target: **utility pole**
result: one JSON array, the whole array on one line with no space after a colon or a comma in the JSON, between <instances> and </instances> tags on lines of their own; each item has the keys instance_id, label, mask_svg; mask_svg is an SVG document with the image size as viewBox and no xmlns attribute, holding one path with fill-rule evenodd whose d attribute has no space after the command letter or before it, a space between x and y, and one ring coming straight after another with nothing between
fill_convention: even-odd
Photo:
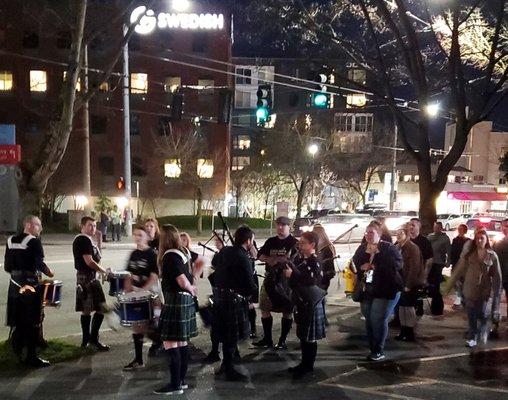
<instances>
[{"instance_id":1,"label":"utility pole","mask_svg":"<svg viewBox=\"0 0 508 400\"><path fill-rule=\"evenodd\" d=\"M398 128L397 122L395 120L394 129L394 140L393 147L392 162L391 175L390 196L389 209L394 211L394 205L396 201L396 189L395 191L396 176L397 151Z\"/></svg>"},{"instance_id":2,"label":"utility pole","mask_svg":"<svg viewBox=\"0 0 508 400\"><path fill-rule=\"evenodd\" d=\"M129 101L130 91L129 60L128 43L126 42L123 48L123 111L124 133L124 168L125 190L125 195L127 202L126 209L125 230L128 237L132 236L132 222L131 199L131 159L130 136L130 112ZM128 27L124 24L123 31L124 38L127 33Z\"/></svg>"},{"instance_id":3,"label":"utility pole","mask_svg":"<svg viewBox=\"0 0 508 400\"><path fill-rule=\"evenodd\" d=\"M85 207L85 212L89 215L92 209L91 196L91 177L90 154L90 142L89 119L89 101L87 100L83 103L82 126L83 150L83 194L87 200ZM82 88L82 92L86 97L88 94L89 87L88 70L88 46L84 45L83 51Z\"/></svg>"}]
</instances>

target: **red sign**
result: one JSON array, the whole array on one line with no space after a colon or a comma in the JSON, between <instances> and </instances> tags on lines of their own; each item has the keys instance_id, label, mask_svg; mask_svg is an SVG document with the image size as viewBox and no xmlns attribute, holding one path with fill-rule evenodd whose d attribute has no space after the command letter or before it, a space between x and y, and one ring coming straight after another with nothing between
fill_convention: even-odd
<instances>
[{"instance_id":1,"label":"red sign","mask_svg":"<svg viewBox=\"0 0 508 400\"><path fill-rule=\"evenodd\" d=\"M17 164L21 162L21 145L0 145L0 164Z\"/></svg>"}]
</instances>

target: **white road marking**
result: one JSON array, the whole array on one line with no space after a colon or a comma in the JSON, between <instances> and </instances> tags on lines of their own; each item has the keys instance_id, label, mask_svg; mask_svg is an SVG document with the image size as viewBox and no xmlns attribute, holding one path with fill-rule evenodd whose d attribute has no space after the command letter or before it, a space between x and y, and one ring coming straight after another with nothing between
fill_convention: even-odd
<instances>
[{"instance_id":1,"label":"white road marking","mask_svg":"<svg viewBox=\"0 0 508 400\"><path fill-rule=\"evenodd\" d=\"M324 383L320 382L321 385L336 387L342 389L353 391L375 396L387 397L391 399L410 400L425 400L421 398L419 398L389 393L382 392L378 391L368 388L361 388L348 385L328 383Z\"/></svg>"}]
</instances>

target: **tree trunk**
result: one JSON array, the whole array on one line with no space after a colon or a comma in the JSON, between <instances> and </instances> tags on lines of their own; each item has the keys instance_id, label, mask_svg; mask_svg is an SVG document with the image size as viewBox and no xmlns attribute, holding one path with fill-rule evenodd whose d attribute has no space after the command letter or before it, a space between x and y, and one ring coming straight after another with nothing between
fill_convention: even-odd
<instances>
[{"instance_id":1,"label":"tree trunk","mask_svg":"<svg viewBox=\"0 0 508 400\"><path fill-rule=\"evenodd\" d=\"M196 193L197 207L197 234L201 234L203 229L202 226L202 209L203 197L202 192L200 188L198 188Z\"/></svg>"},{"instance_id":2,"label":"tree trunk","mask_svg":"<svg viewBox=\"0 0 508 400\"><path fill-rule=\"evenodd\" d=\"M263 219L267 219L267 211L269 199L269 192L268 192L265 197L264 207L263 218ZM272 209L272 219L274 218L273 211Z\"/></svg>"},{"instance_id":3,"label":"tree trunk","mask_svg":"<svg viewBox=\"0 0 508 400\"><path fill-rule=\"evenodd\" d=\"M301 184L297 190L297 209L296 218L300 218L301 216L302 206L303 202L306 192L306 186L305 180L302 180Z\"/></svg>"},{"instance_id":4,"label":"tree trunk","mask_svg":"<svg viewBox=\"0 0 508 400\"><path fill-rule=\"evenodd\" d=\"M420 195L419 212L419 216L422 226L421 232L425 235L431 233L433 230L433 225L436 220L436 201L439 196L441 192L441 188L437 191L433 184L431 187L423 187L420 184Z\"/></svg>"}]
</instances>

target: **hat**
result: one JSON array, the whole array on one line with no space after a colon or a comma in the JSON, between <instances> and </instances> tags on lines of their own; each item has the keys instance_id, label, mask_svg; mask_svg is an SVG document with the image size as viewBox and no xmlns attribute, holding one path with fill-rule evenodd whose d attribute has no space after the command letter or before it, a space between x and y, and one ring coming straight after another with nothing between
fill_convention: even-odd
<instances>
[{"instance_id":1,"label":"hat","mask_svg":"<svg viewBox=\"0 0 508 400\"><path fill-rule=\"evenodd\" d=\"M276 224L289 225L290 225L290 221L289 218L283 216L279 216L276 220Z\"/></svg>"}]
</instances>

